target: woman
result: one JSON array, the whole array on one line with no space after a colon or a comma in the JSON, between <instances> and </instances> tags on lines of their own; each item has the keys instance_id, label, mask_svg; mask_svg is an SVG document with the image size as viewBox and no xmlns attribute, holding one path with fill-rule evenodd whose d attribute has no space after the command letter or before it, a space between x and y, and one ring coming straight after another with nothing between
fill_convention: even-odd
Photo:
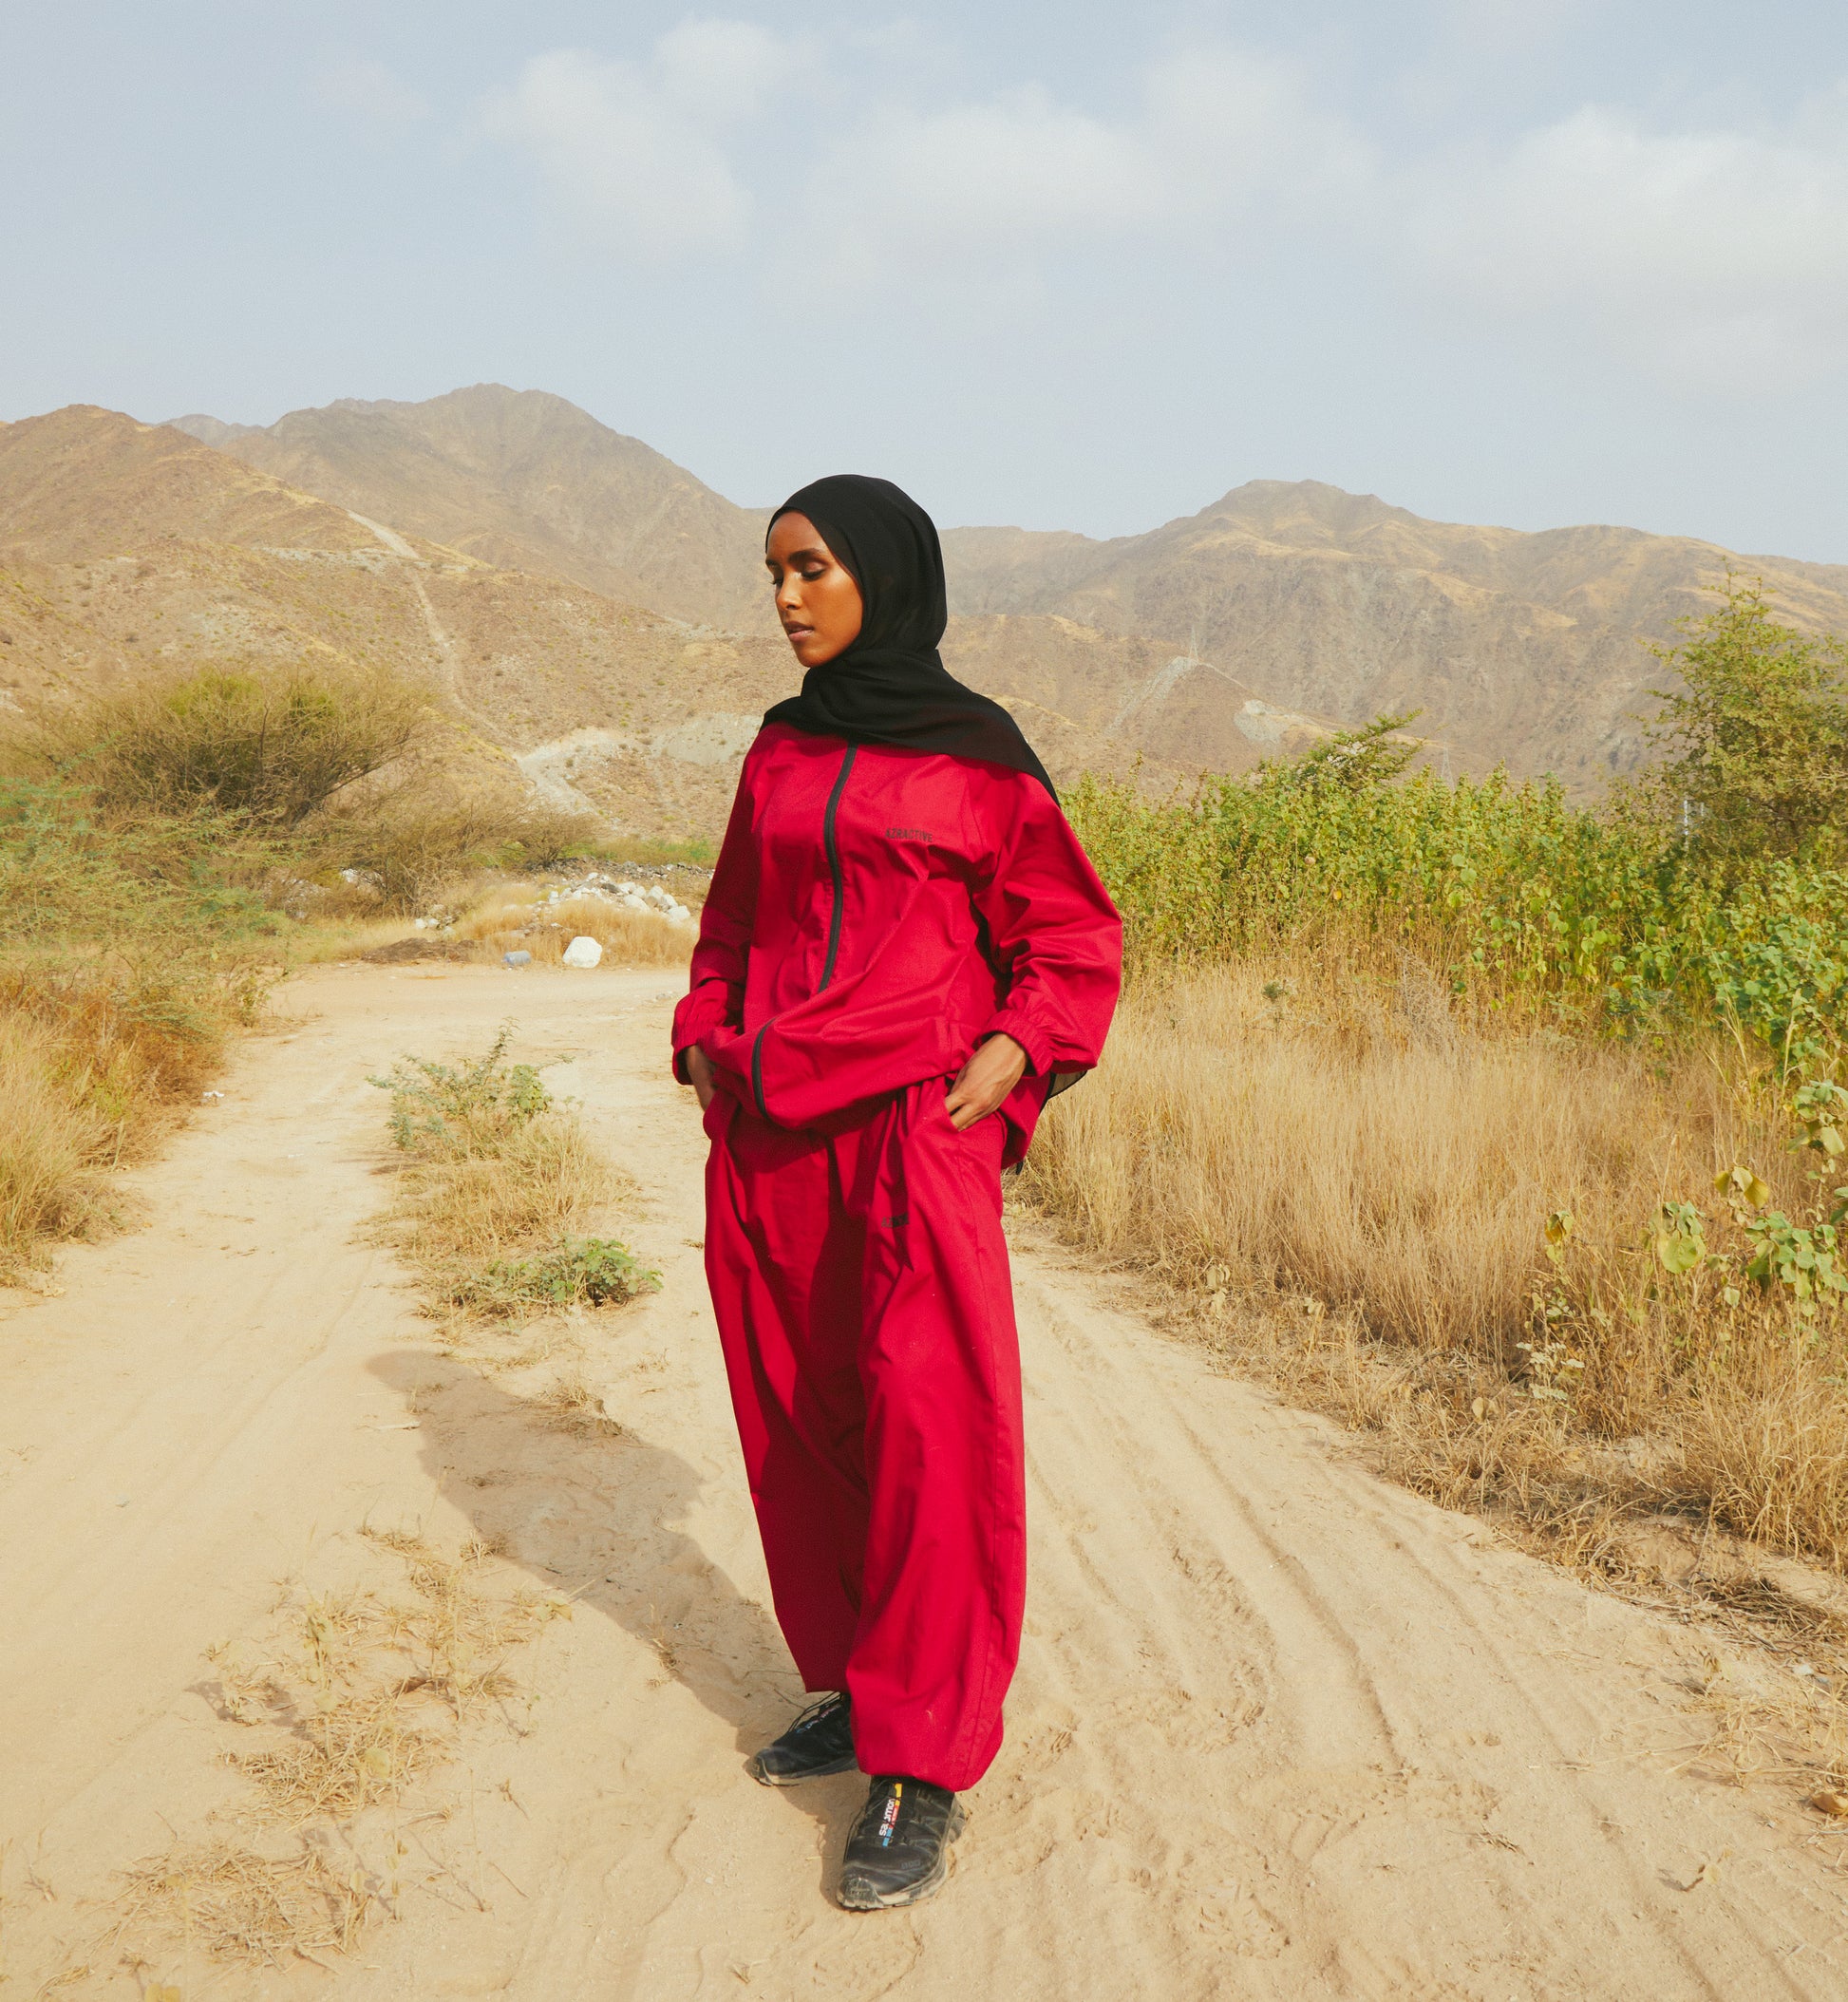
<instances>
[{"instance_id":1,"label":"woman","mask_svg":"<svg viewBox=\"0 0 1848 2002\"><path fill-rule=\"evenodd\" d=\"M963 1816L954 1796L985 1772L1002 1742L1002 1704L1017 1660L1026 1573L1020 1377L1000 1200L1000 1170L1023 1158L1047 1096L1097 1062L1119 990L1122 930L1115 910L1063 816L1043 768L1007 711L951 678L935 652L947 619L942 557L930 517L889 482L839 475L801 489L773 517L765 548L780 620L805 672L800 695L771 708L745 761L673 1032L675 1074L697 1090L708 1137L707 1267L779 1620L807 1690L827 1692L751 1762L760 1782L782 1785L859 1766L873 1780L846 1849L839 1900L852 1910L912 1904L940 1887Z\"/></svg>"}]
</instances>

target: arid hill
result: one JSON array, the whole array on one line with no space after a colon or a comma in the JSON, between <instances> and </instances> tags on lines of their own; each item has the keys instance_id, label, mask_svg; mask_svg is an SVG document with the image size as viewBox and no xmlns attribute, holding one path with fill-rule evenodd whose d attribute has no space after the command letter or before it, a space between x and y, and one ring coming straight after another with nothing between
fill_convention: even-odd
<instances>
[{"instance_id":1,"label":"arid hill","mask_svg":"<svg viewBox=\"0 0 1848 2002\"><path fill-rule=\"evenodd\" d=\"M499 567L559 576L616 598L721 630L775 635L762 573L763 514L736 506L646 444L610 429L563 398L481 384L422 403L350 401L292 412L267 428L230 425L198 414L173 420L174 426L305 492Z\"/></svg>"},{"instance_id":2,"label":"arid hill","mask_svg":"<svg viewBox=\"0 0 1848 2002\"><path fill-rule=\"evenodd\" d=\"M622 832L670 839L709 838L722 827L740 759L765 707L792 689L798 673L782 638L724 633L610 597L571 580L498 566L298 491L178 431L91 407L77 406L0 427L0 704L204 662L287 663L310 654L388 668L432 682L465 736L471 777L499 768L508 784L530 783L559 803L593 803ZM1041 621L964 621L969 671L1019 708L1057 779L1085 768L1128 769L1140 741L1104 727L1157 651L1141 640L1085 638L1093 665L1079 716L1051 709L1038 682L1014 690L997 683L1014 655L1008 633ZM1179 779L1157 752L1143 768L1152 784ZM1234 730L1229 749L1252 763L1257 751Z\"/></svg>"},{"instance_id":3,"label":"arid hill","mask_svg":"<svg viewBox=\"0 0 1848 2002\"><path fill-rule=\"evenodd\" d=\"M1109 633L1149 635L1212 662L1268 701L1356 723L1386 709L1421 709L1420 729L1446 744L1457 769L1553 770L1580 791L1634 767L1643 748L1636 719L1666 672L1641 642L1671 635L1676 618L1701 611L1728 570L1763 577L1782 615L1811 630L1848 631L1848 568L1734 555L1708 543L1605 526L1531 533L1431 522L1377 500L1312 482L1257 482L1237 488L1209 509L1140 536L1097 542L1076 535L971 527L945 534L953 608L964 614L1056 614Z\"/></svg>"},{"instance_id":4,"label":"arid hill","mask_svg":"<svg viewBox=\"0 0 1848 2002\"><path fill-rule=\"evenodd\" d=\"M1848 630L1848 568L1739 556L1699 541L1595 525L1533 534L1429 521L1380 500L1312 482L1255 482L1198 514L1111 541L998 527L947 531L952 613L1004 626L953 624L946 653L976 684L1184 768L1240 769L1290 733L1410 708L1453 770L1554 771L1587 794L1638 765L1649 689L1665 673L1642 642L1666 638L1728 569L1763 576L1783 614L1806 628ZM556 397L483 385L419 405L343 403L292 414L265 429L186 417L182 427L301 489L490 562L556 575L713 629L772 633L758 574L762 514L734 506L677 466Z\"/></svg>"},{"instance_id":5,"label":"arid hill","mask_svg":"<svg viewBox=\"0 0 1848 2002\"><path fill-rule=\"evenodd\" d=\"M420 405L345 404L295 414L262 431L192 417L190 435L83 406L0 428L0 538L11 612L0 614L0 689L123 670L164 658L322 647L434 677L469 727L561 798L573 787L635 832L712 834L755 717L793 683L795 668L772 630L759 560L761 519L556 398L484 386ZM1143 764L1144 782L1164 785L1204 769L1237 771L1386 709L1411 709L1451 770L1555 771L1581 794L1637 765L1649 692L1666 671L1646 651L1731 570L1763 577L1782 614L1808 629L1848 631L1848 568L1732 556L1711 544L1596 526L1535 534L1439 523L1323 485L1257 482L1149 534L1106 541L1009 529L949 530L953 616L944 651L953 671L1014 707L1057 776Z\"/></svg>"}]
</instances>

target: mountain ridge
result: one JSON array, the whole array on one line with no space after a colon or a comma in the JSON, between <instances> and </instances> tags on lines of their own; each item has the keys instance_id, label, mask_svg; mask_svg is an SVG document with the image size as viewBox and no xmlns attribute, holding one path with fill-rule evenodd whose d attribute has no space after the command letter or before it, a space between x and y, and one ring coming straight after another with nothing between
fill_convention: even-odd
<instances>
[{"instance_id":1,"label":"mountain ridge","mask_svg":"<svg viewBox=\"0 0 1848 2002\"><path fill-rule=\"evenodd\" d=\"M405 674L429 685L448 717L458 784L498 784L591 803L620 833L674 840L712 839L723 827L740 758L764 708L793 689L801 672L782 636L720 633L555 576L506 568L298 490L184 433L87 406L0 426L0 708L202 665L286 668L306 659ZM1084 769L1132 773L1162 785L1182 782L1186 767L1165 762L1159 744L1104 733L1125 689L1145 678L1160 651L1147 641L1081 634L1069 682L1080 714L1043 701L1047 687L1011 684L1004 667L1021 621L958 621L947 643L952 664L1022 713L1060 784ZM1221 762L1238 769L1260 752L1228 715Z\"/></svg>"},{"instance_id":2,"label":"mountain ridge","mask_svg":"<svg viewBox=\"0 0 1848 2002\"><path fill-rule=\"evenodd\" d=\"M235 426L196 415L175 422L205 444L295 486L500 566L558 576L621 600L644 603L675 616L745 633L775 633L762 586L761 518L730 502L645 443L602 425L561 397L482 383L420 403L350 399L289 413L268 427Z\"/></svg>"},{"instance_id":3,"label":"mountain ridge","mask_svg":"<svg viewBox=\"0 0 1848 2002\"><path fill-rule=\"evenodd\" d=\"M1096 539L1072 531L975 525L943 530L952 614L1018 623L948 644L1010 686L1034 685L1061 714L1088 706L1048 680L1049 663L1080 659L1053 628L1019 622L1059 618L1176 659L1200 660L1264 705L1352 727L1385 711L1414 711L1454 771L1553 772L1584 796L1642 763L1650 689L1666 671L1647 649L1672 640L1677 621L1704 611L1728 572L1763 577L1782 615L1803 630L1848 630L1848 566L1738 555L1703 540L1597 523L1537 531L1431 520L1384 499L1312 481L1250 480L1202 508L1135 535ZM547 393L481 385L422 404L343 403L292 414L262 430L191 420L221 448L298 486L494 562L553 573L714 629L774 635L760 566L763 513L738 507L684 469ZM1215 714L1199 682L1162 739L1193 747L1195 767L1239 753L1235 717Z\"/></svg>"}]
</instances>

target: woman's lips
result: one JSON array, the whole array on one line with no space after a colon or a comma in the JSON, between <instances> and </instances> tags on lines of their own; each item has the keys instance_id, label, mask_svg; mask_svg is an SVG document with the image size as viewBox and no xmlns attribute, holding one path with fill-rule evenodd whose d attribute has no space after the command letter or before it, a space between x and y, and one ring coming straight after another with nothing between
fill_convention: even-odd
<instances>
[{"instance_id":1,"label":"woman's lips","mask_svg":"<svg viewBox=\"0 0 1848 2002\"><path fill-rule=\"evenodd\" d=\"M788 625L783 628L786 637L793 642L812 635L815 629L806 625Z\"/></svg>"}]
</instances>

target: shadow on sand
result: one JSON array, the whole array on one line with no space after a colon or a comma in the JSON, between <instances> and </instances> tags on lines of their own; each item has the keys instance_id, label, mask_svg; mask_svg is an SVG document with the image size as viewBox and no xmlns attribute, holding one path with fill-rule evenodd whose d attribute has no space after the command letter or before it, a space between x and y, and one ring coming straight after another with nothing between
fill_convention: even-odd
<instances>
[{"instance_id":1,"label":"shadow on sand","mask_svg":"<svg viewBox=\"0 0 1848 2002\"><path fill-rule=\"evenodd\" d=\"M613 1438L589 1426L570 1426L507 1391L462 1360L400 1350L375 1359L373 1371L420 1412L422 1456L433 1483L488 1541L549 1590L567 1592L581 1607L605 1616L654 1651L664 1671L731 1728L742 1769L743 1759L779 1732L805 1699L772 1615L744 1596L692 1537L671 1525L689 1517L704 1484L696 1470L676 1454L627 1432ZM849 1773L782 1794L822 1830L823 1870L830 1882L865 1783Z\"/></svg>"}]
</instances>

